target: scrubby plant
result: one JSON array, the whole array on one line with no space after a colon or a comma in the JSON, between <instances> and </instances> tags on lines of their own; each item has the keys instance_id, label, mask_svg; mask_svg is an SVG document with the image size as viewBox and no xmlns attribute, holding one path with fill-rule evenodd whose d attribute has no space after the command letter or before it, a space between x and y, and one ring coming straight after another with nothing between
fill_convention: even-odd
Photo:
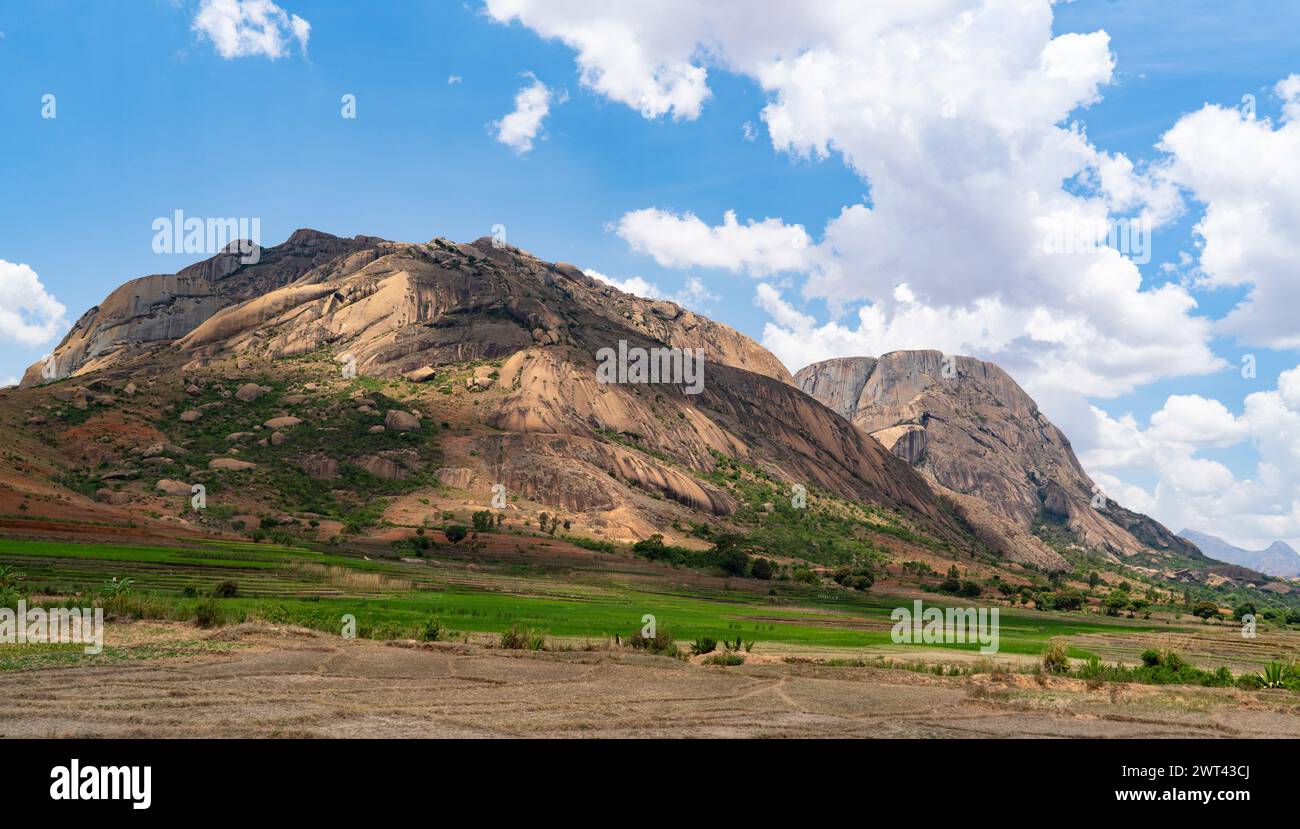
<instances>
[{"instance_id":1,"label":"scrubby plant","mask_svg":"<svg viewBox=\"0 0 1300 829\"><path fill-rule=\"evenodd\" d=\"M444 625L438 617L431 616L419 625L418 637L421 641L430 642L437 641L442 638L445 631Z\"/></svg>"},{"instance_id":2,"label":"scrubby plant","mask_svg":"<svg viewBox=\"0 0 1300 829\"><path fill-rule=\"evenodd\" d=\"M1058 640L1051 640L1043 649L1040 662L1042 671L1049 674L1063 674L1068 673L1070 666L1066 645Z\"/></svg>"},{"instance_id":3,"label":"scrubby plant","mask_svg":"<svg viewBox=\"0 0 1300 829\"><path fill-rule=\"evenodd\" d=\"M224 616L220 607L214 599L209 598L198 603L195 609L195 620L199 627L204 628L219 627L224 621Z\"/></svg>"},{"instance_id":4,"label":"scrubby plant","mask_svg":"<svg viewBox=\"0 0 1300 829\"><path fill-rule=\"evenodd\" d=\"M639 631L628 637L627 642L633 649L646 651L653 654L677 657L679 652L671 633L667 626L656 626L655 633L653 637L645 637Z\"/></svg>"},{"instance_id":5,"label":"scrubby plant","mask_svg":"<svg viewBox=\"0 0 1300 829\"><path fill-rule=\"evenodd\" d=\"M726 652L724 653L717 653L710 656L703 660L703 664L727 666L735 666L745 663L745 657L733 652Z\"/></svg>"},{"instance_id":6,"label":"scrubby plant","mask_svg":"<svg viewBox=\"0 0 1300 829\"><path fill-rule=\"evenodd\" d=\"M512 625L510 629L502 633L500 639L500 647L504 649L540 651L546 647L546 641L544 632L516 625Z\"/></svg>"},{"instance_id":7,"label":"scrubby plant","mask_svg":"<svg viewBox=\"0 0 1300 829\"><path fill-rule=\"evenodd\" d=\"M238 597L238 583L232 580L224 580L216 585L213 589L212 594L213 598L228 599Z\"/></svg>"},{"instance_id":8,"label":"scrubby plant","mask_svg":"<svg viewBox=\"0 0 1300 829\"><path fill-rule=\"evenodd\" d=\"M715 638L707 636L702 636L693 641L690 647L693 655L700 655L713 652L717 648L718 642Z\"/></svg>"}]
</instances>

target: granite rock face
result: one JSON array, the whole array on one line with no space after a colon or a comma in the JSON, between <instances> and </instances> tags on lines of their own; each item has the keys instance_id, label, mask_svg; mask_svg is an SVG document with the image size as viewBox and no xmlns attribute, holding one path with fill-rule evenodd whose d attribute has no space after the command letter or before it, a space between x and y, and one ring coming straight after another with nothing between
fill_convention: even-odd
<instances>
[{"instance_id":1,"label":"granite rock face","mask_svg":"<svg viewBox=\"0 0 1300 829\"><path fill-rule=\"evenodd\" d=\"M1120 557L1148 551L1199 559L1199 550L1150 518L1124 509L1100 492L1078 462L1068 438L1042 414L1034 400L999 366L977 359L923 350L894 352L878 357L841 358L810 365L795 374L798 386L880 441L892 453L917 468L940 491L978 499L980 507L962 498L970 517L980 518L991 536L1008 536L1002 547L1043 547L1034 540L1008 537L1027 534L1044 525L1056 524L1068 531L1081 545ZM1031 555L1041 563L1060 557L1045 546Z\"/></svg>"}]
</instances>

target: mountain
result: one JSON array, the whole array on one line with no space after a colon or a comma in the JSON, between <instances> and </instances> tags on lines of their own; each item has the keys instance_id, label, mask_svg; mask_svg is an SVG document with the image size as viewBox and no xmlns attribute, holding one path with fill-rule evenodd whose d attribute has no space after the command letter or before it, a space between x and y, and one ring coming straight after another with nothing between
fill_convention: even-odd
<instances>
[{"instance_id":1,"label":"mountain","mask_svg":"<svg viewBox=\"0 0 1300 829\"><path fill-rule=\"evenodd\" d=\"M1196 544L1208 557L1221 561L1239 565L1273 576L1284 578L1300 578L1300 555L1285 542L1276 541L1264 550L1252 551L1234 546L1215 536L1185 529L1178 534Z\"/></svg>"},{"instance_id":2,"label":"mountain","mask_svg":"<svg viewBox=\"0 0 1300 829\"><path fill-rule=\"evenodd\" d=\"M575 529L622 542L711 522L753 520L755 492L779 501L798 483L849 510L870 509L869 521L897 526L893 538L918 533L934 543L970 546L966 532L911 466L792 385L792 378L777 358L745 335L674 304L627 295L564 263L552 263L490 241L407 243L360 235L349 239L304 229L247 264L232 250L171 275L152 275L127 282L79 319L46 364L29 367L19 389L0 392L0 421L10 427L12 451L0 463L0 511L92 521L164 522L197 530L261 523L269 527L294 514L336 526L420 523L437 503L486 506L492 486L564 513ZM623 344L628 347L702 349L705 382L697 394L682 383L603 383L597 375L598 356ZM221 510L176 515L164 494L181 491L202 482Z\"/></svg>"},{"instance_id":3,"label":"mountain","mask_svg":"<svg viewBox=\"0 0 1300 829\"><path fill-rule=\"evenodd\" d=\"M1147 555L1155 559L1204 560L1194 544L1178 537L1152 519L1105 500L1080 465L1066 436L1043 415L1034 401L997 365L968 357L948 357L937 351L897 351L878 357L848 357L816 363L796 372L795 385L872 436L923 474L939 493L954 499L967 519L1012 557L1030 555L1040 562L1057 557L1040 539L1096 550L1117 560ZM1017 544L1027 548L1018 552L1005 547Z\"/></svg>"}]
</instances>

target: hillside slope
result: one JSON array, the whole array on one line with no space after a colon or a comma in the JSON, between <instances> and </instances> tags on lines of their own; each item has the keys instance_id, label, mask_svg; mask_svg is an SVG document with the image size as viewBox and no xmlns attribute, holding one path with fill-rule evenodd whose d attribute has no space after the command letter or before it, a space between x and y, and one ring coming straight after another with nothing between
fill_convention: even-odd
<instances>
[{"instance_id":1,"label":"hillside slope","mask_svg":"<svg viewBox=\"0 0 1300 829\"><path fill-rule=\"evenodd\" d=\"M0 482L11 502L61 482L77 483L59 498L86 510L155 508L162 491L201 482L251 512L258 496L292 510L355 514L380 494L399 496L388 508L389 519L405 521L431 500L420 487L450 488L485 506L491 486L502 483L512 495L575 513L573 521L613 540L632 540L679 525L724 519L741 506L735 482L715 475L719 463L741 464L771 479L879 510L934 539L967 546L965 531L912 468L797 388L775 356L735 330L667 302L641 299L618 291L568 265L548 263L517 249L435 240L413 244L300 230L247 266L227 253L171 275L129 281L81 318L53 354L58 379L44 383L40 363L27 370L21 389L0 395L0 417L29 439L38 465L11 470ZM600 383L597 353L620 345L703 349L705 383L697 395L680 383Z\"/></svg>"}]
</instances>

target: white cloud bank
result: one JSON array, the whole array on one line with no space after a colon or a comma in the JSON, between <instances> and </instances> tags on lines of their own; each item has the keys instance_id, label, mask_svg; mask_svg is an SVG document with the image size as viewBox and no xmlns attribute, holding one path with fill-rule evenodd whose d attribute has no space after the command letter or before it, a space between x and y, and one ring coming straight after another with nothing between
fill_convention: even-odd
<instances>
[{"instance_id":1,"label":"white cloud bank","mask_svg":"<svg viewBox=\"0 0 1300 829\"><path fill-rule=\"evenodd\" d=\"M1300 540L1300 371L1299 367L1281 373L1276 389L1247 394L1239 417L1218 401L1195 395L1171 396L1144 426L1130 414L1115 418L1094 407L1098 435L1095 446L1082 454L1081 460L1096 476L1105 490L1112 484L1123 489L1108 493L1156 516L1174 529L1190 528L1222 536L1233 543L1258 549L1278 539ZM1239 478L1226 465L1203 454L1249 442L1258 448L1259 461L1251 475ZM1136 472L1151 474L1157 483L1149 490L1123 483L1123 476Z\"/></svg>"},{"instance_id":2,"label":"white cloud bank","mask_svg":"<svg viewBox=\"0 0 1300 829\"><path fill-rule=\"evenodd\" d=\"M202 0L192 26L194 31L211 42L219 55L226 59L260 55L274 60L286 55L290 42L296 42L302 54L306 54L311 27L309 22L295 14L290 14L270 0Z\"/></svg>"},{"instance_id":3,"label":"white cloud bank","mask_svg":"<svg viewBox=\"0 0 1300 829\"><path fill-rule=\"evenodd\" d=\"M1117 395L1161 377L1211 372L1225 366L1207 347L1213 329L1183 285L1145 286L1133 260L1097 241L1115 215L1143 215L1156 226L1179 213L1176 185L1137 169L1128 159L1099 151L1065 118L1098 100L1116 65L1105 32L1053 36L1049 0L946 0L896 5L835 2L803 4L737 2L637 4L559 0L488 0L488 12L500 22L516 21L574 48L583 85L654 117L696 118L708 97L707 69L717 67L753 78L769 96L761 114L774 149L796 157L824 158L837 153L870 187L872 204L845 205L815 239L802 227L773 218L742 220L729 212L718 225L649 207L628 212L616 224L630 246L668 267L714 267L758 277L803 272L802 299L825 299L834 314L861 304L856 321L816 321L770 287L755 299L765 309L781 308L763 339L792 369L821 358L926 346L1004 361L1035 393ZM1081 252L1063 254L1047 243L1058 230L1087 237Z\"/></svg>"},{"instance_id":4,"label":"white cloud bank","mask_svg":"<svg viewBox=\"0 0 1300 829\"><path fill-rule=\"evenodd\" d=\"M0 341L10 341L25 346L36 346L47 342L57 336L67 327L65 307L47 292L35 271L26 264L16 264L0 259Z\"/></svg>"}]
</instances>

